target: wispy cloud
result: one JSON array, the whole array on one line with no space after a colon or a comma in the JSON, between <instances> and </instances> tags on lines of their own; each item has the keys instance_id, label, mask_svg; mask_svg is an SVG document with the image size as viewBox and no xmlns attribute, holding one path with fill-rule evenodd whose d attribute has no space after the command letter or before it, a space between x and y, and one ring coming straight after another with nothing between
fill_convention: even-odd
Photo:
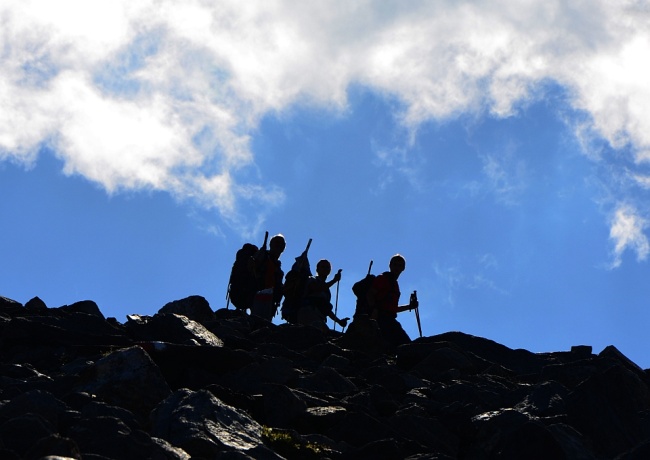
<instances>
[{"instance_id":1,"label":"wispy cloud","mask_svg":"<svg viewBox=\"0 0 650 460\"><path fill-rule=\"evenodd\" d=\"M440 289L444 293L443 297L448 305L455 308L457 296L465 291L478 291L483 294L492 293L502 296L506 296L510 295L509 291L496 284L496 283L490 275L499 270L498 262L495 256L488 253L465 259L456 261L450 265L443 266L442 264L437 263L433 265L433 270L436 276L436 282L441 284ZM461 269L460 267L471 267L468 269Z\"/></svg>"},{"instance_id":2,"label":"wispy cloud","mask_svg":"<svg viewBox=\"0 0 650 460\"><path fill-rule=\"evenodd\" d=\"M646 220L638 213L636 209L629 205L619 205L612 218L610 229L610 238L614 243L612 267L618 267L622 262L623 253L627 250L635 252L638 260L645 260L650 252L650 244L646 236L643 231L648 225Z\"/></svg>"},{"instance_id":3,"label":"wispy cloud","mask_svg":"<svg viewBox=\"0 0 650 460\"><path fill-rule=\"evenodd\" d=\"M492 154L482 156L483 166L483 171L488 181L489 189L495 196L499 202L505 205L516 205L527 185L525 164L523 160L519 159L514 159L512 154L506 152L499 155Z\"/></svg>"},{"instance_id":4,"label":"wispy cloud","mask_svg":"<svg viewBox=\"0 0 650 460\"><path fill-rule=\"evenodd\" d=\"M251 187L266 190L258 198L268 203L282 195L279 189L267 189L243 173L255 162L249 139L263 115L280 112L298 102L336 110L345 109L347 89L353 84L365 86L402 102L398 120L412 130L426 120L451 118L463 113L487 113L497 117L510 116L522 102L540 96L535 92L549 80L566 88L571 106L586 113L589 128L615 147L629 146L641 163L647 161L650 142L650 7L639 1L566 3L561 1L481 2L289 2L127 0L5 0L0 7L0 158L31 164L44 144L52 147L64 163L66 173L82 175L111 191L143 188L166 190L180 198L197 197L203 205L216 207L228 218L237 219L238 202L249 199Z\"/></svg>"}]
</instances>

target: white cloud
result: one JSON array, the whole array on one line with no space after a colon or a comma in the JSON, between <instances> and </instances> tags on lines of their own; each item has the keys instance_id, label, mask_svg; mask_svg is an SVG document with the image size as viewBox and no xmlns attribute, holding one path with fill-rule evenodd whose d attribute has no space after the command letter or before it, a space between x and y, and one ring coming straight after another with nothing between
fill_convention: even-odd
<instances>
[{"instance_id":1,"label":"white cloud","mask_svg":"<svg viewBox=\"0 0 650 460\"><path fill-rule=\"evenodd\" d=\"M588 113L590 128L616 147L630 146L639 164L649 161L650 141L650 8L645 1L543 1L437 2L335 1L331 2L156 0L4 0L0 6L0 159L31 163L44 143L53 146L65 165L65 172L80 174L112 191L130 187L166 190L180 197L196 197L235 219L238 200L248 200L247 191L260 189L260 184L241 184L238 173L254 162L248 139L263 115L281 111L300 101L335 110L346 107L346 92L351 84L361 84L403 102L400 120L412 130L428 119L443 119L469 112L508 116L549 80L566 87L574 107ZM282 193L270 187L255 196L277 199Z\"/></svg>"},{"instance_id":2,"label":"white cloud","mask_svg":"<svg viewBox=\"0 0 650 460\"><path fill-rule=\"evenodd\" d=\"M610 238L614 243L614 258L612 263L612 267L618 267L622 262L622 256L625 251L629 249L635 252L638 260L645 260L650 252L650 244L646 236L643 231L647 226L647 221L632 207L628 205L619 205L613 216L610 228Z\"/></svg>"}]
</instances>

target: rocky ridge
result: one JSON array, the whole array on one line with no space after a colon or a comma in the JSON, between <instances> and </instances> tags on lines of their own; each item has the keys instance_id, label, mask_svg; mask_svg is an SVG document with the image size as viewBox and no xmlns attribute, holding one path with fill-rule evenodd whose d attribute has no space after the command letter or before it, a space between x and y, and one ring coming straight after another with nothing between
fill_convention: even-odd
<instances>
[{"instance_id":1,"label":"rocky ridge","mask_svg":"<svg viewBox=\"0 0 650 460\"><path fill-rule=\"evenodd\" d=\"M37 297L24 304L0 296L0 459L15 459L305 459L628 459L650 458L650 376L611 345L595 355L589 346L577 346L568 351L545 353L514 350L487 339L456 332L421 338L390 352L385 348L372 321L358 322L349 332L324 334L310 327L274 324L227 309L213 311L204 297L193 296L164 305L155 316L128 315L124 323L105 317L92 300L50 309Z\"/></svg>"}]
</instances>

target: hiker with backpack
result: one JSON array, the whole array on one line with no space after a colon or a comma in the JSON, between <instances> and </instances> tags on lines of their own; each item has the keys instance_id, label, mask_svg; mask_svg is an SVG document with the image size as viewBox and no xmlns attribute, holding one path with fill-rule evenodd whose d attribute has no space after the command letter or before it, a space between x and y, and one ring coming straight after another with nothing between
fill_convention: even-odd
<instances>
[{"instance_id":1,"label":"hiker with backpack","mask_svg":"<svg viewBox=\"0 0 650 460\"><path fill-rule=\"evenodd\" d=\"M370 317L376 320L383 338L394 347L412 341L408 335L397 320L397 314L401 312L418 308L419 304L415 295L412 295L409 304L399 306L400 293L398 279L400 275L405 269L406 263L404 257L397 253L390 259L389 270L375 277L367 293L367 302L370 313Z\"/></svg>"},{"instance_id":2,"label":"hiker with backpack","mask_svg":"<svg viewBox=\"0 0 650 460\"><path fill-rule=\"evenodd\" d=\"M237 251L235 261L232 268L228 284L226 299L227 299L227 309L231 302L236 310L244 313L253 307L254 298L257 291L257 281L254 273L253 266L254 256L258 253L259 249L256 245L250 243L246 243ZM268 232L266 235L265 242L268 237Z\"/></svg>"},{"instance_id":3,"label":"hiker with backpack","mask_svg":"<svg viewBox=\"0 0 650 460\"><path fill-rule=\"evenodd\" d=\"M306 249L296 258L294 263L285 277L284 287L283 291L284 295L284 299L282 304L281 315L284 320L292 324L298 324L298 312L302 304L306 286L309 279L312 275L308 258L308 252L311 245L312 239L309 239Z\"/></svg>"},{"instance_id":4,"label":"hiker with backpack","mask_svg":"<svg viewBox=\"0 0 650 460\"><path fill-rule=\"evenodd\" d=\"M315 327L324 332L330 331L326 322L329 317L343 328L347 325L349 318L339 319L333 311L330 288L335 284L339 282L341 278L341 270L339 270L329 282L327 278L331 272L331 264L328 260L324 259L318 262L316 268L317 275L309 278L306 285L302 305L298 311L298 323L301 324Z\"/></svg>"},{"instance_id":5,"label":"hiker with backpack","mask_svg":"<svg viewBox=\"0 0 650 460\"><path fill-rule=\"evenodd\" d=\"M269 250L266 249L266 244L256 253L252 260L252 268L257 284L257 291L254 296L251 314L258 316L269 321L274 317L283 295L283 281L284 273L281 268L281 262L279 259L286 246L286 242L283 235L279 234L272 237L269 243Z\"/></svg>"}]
</instances>

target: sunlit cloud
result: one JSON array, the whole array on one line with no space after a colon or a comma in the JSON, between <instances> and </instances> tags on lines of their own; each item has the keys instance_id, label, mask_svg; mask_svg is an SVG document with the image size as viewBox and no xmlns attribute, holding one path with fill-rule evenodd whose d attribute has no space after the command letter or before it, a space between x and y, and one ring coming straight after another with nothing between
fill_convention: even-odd
<instances>
[{"instance_id":1,"label":"sunlit cloud","mask_svg":"<svg viewBox=\"0 0 650 460\"><path fill-rule=\"evenodd\" d=\"M0 159L32 165L45 145L63 161L65 173L82 175L112 193L127 189L164 190L181 199L195 199L235 222L239 205L253 197L262 204L282 203L282 191L275 185L245 172L256 164L250 141L262 117L302 104L344 112L350 85L360 85L399 102L395 120L413 132L425 121L450 119L466 113L499 117L515 115L525 103L543 97L545 84L552 81L566 90L568 105L586 115L577 130L596 134L615 148L628 147L640 165L650 158L650 12L645 2L586 2L575 4L557 1L437 2L273 2L138 0L59 0L5 0L0 7ZM506 193L512 186L511 178L503 176L504 160L491 156L484 167L500 191ZM623 236L612 236L626 248L631 244Z\"/></svg>"}]
</instances>

